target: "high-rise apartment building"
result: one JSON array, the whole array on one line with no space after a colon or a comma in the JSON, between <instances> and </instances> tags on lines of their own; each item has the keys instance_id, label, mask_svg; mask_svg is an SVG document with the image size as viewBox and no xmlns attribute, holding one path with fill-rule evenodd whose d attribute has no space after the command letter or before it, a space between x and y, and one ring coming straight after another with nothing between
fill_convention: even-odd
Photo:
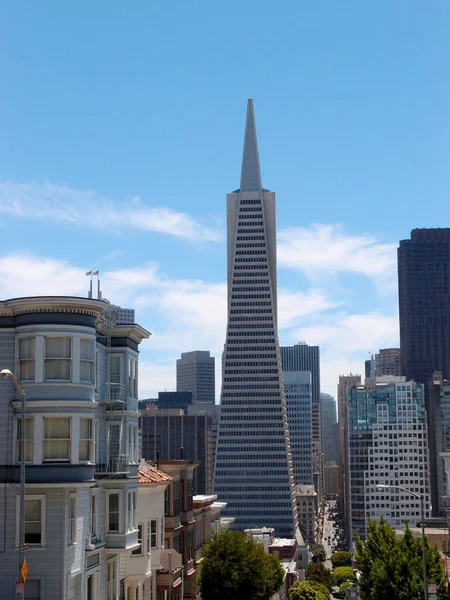
<instances>
[{"instance_id":1,"label":"high-rise apartment building","mask_svg":"<svg viewBox=\"0 0 450 600\"><path fill-rule=\"evenodd\" d=\"M284 371L310 371L312 382L312 404L319 404L320 396L320 353L319 346L310 346L303 342L290 346L282 346L280 349L283 368Z\"/></svg>"},{"instance_id":2,"label":"high-rise apartment building","mask_svg":"<svg viewBox=\"0 0 450 600\"><path fill-rule=\"evenodd\" d=\"M411 239L401 240L398 250L399 313L400 319L400 339L403 373L406 377L425 384L435 370L442 372L444 379L450 379L450 228L437 228L435 229L415 229L411 231Z\"/></svg>"},{"instance_id":3,"label":"high-rise apartment building","mask_svg":"<svg viewBox=\"0 0 450 600\"><path fill-rule=\"evenodd\" d=\"M405 520L414 523L421 519L421 500L397 490L378 490L377 485L391 485L400 486L425 497L425 517L429 516L430 503L426 414L423 385L407 380L403 377L384 376L365 386L355 385L348 390L348 422L351 526L360 536L364 536L370 519L378 519L382 516L393 528L403 528Z\"/></svg>"},{"instance_id":4,"label":"high-rise apartment building","mask_svg":"<svg viewBox=\"0 0 450 600\"><path fill-rule=\"evenodd\" d=\"M228 323L223 358L223 378L219 429L214 478L214 492L227 503L226 514L237 518L233 527L245 530L265 526L275 528L277 536L292 537L298 530L294 494L294 481L278 338L277 311L276 218L276 204L275 193L262 188L253 106L251 98L248 102L240 188L227 196L228 300Z\"/></svg>"},{"instance_id":5,"label":"high-rise apartment building","mask_svg":"<svg viewBox=\"0 0 450 600\"><path fill-rule=\"evenodd\" d=\"M312 431L311 372L307 371L283 371L284 387L291 444L291 450L295 485L313 485L313 454Z\"/></svg>"},{"instance_id":6,"label":"high-rise apartment building","mask_svg":"<svg viewBox=\"0 0 450 600\"><path fill-rule=\"evenodd\" d=\"M193 351L181 353L181 358L176 361L177 392L188 391L192 391L194 395L193 404L215 404L215 358L210 356L210 351Z\"/></svg>"},{"instance_id":7,"label":"high-rise apartment building","mask_svg":"<svg viewBox=\"0 0 450 600\"><path fill-rule=\"evenodd\" d=\"M327 463L333 462L337 465L339 461L338 432L336 402L334 397L325 393L320 393L320 420L322 447L322 459L324 464Z\"/></svg>"},{"instance_id":8,"label":"high-rise apartment building","mask_svg":"<svg viewBox=\"0 0 450 600\"><path fill-rule=\"evenodd\" d=\"M344 520L345 534L348 542L351 538L350 506L349 500L348 443L348 438L347 391L349 387L361 384L361 375L351 375L344 376L339 376L339 381L337 389L338 411L338 430L339 452L339 501Z\"/></svg>"}]
</instances>

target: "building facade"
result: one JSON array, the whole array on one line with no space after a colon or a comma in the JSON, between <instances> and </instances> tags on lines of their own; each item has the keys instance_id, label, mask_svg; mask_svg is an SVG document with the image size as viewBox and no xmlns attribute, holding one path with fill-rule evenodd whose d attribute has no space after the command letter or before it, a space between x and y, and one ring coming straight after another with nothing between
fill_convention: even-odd
<instances>
[{"instance_id":1,"label":"building facade","mask_svg":"<svg viewBox=\"0 0 450 600\"><path fill-rule=\"evenodd\" d=\"M311 346L303 342L290 346L283 346L280 348L283 371L307 371L311 372L311 382L312 404L319 404L320 398L320 351L319 346Z\"/></svg>"},{"instance_id":2,"label":"building facade","mask_svg":"<svg viewBox=\"0 0 450 600\"><path fill-rule=\"evenodd\" d=\"M400 348L385 348L380 350L375 356L375 369L374 376L378 377L387 375L396 376L402 376L401 357Z\"/></svg>"},{"instance_id":3,"label":"building facade","mask_svg":"<svg viewBox=\"0 0 450 600\"><path fill-rule=\"evenodd\" d=\"M305 485L313 485L313 454L312 431L311 372L302 372L284 371L283 376L289 429L291 444L291 449L294 477L294 481L296 485L304 484Z\"/></svg>"},{"instance_id":4,"label":"building facade","mask_svg":"<svg viewBox=\"0 0 450 600\"><path fill-rule=\"evenodd\" d=\"M396 490L378 490L376 485L392 485L401 486L424 496L426 517L430 516L429 466L427 436L427 424L423 385L407 380L403 377L386 377L376 379L374 384L353 386L348 392L349 458L351 526L360 536L364 536L370 519L378 519L382 516L395 530L403 526L406 519L413 524L421 519L420 498L416 498Z\"/></svg>"},{"instance_id":5,"label":"building facade","mask_svg":"<svg viewBox=\"0 0 450 600\"><path fill-rule=\"evenodd\" d=\"M212 419L205 415L193 416L189 415L167 416L161 410L152 410L147 414L143 414L140 419L140 424L142 440L142 454L145 459L153 461L162 460L178 460L182 458L200 462L199 466L195 470L193 476L193 494L212 494L213 457L212 438Z\"/></svg>"},{"instance_id":6,"label":"building facade","mask_svg":"<svg viewBox=\"0 0 450 600\"><path fill-rule=\"evenodd\" d=\"M348 407L347 396L347 391L350 387L361 384L361 375L349 375L339 376L339 382L337 387L338 425L339 457L339 502L344 521L345 534L347 540L351 540L350 504L349 503L349 481L348 432L348 416L347 411Z\"/></svg>"},{"instance_id":7,"label":"building facade","mask_svg":"<svg viewBox=\"0 0 450 600\"><path fill-rule=\"evenodd\" d=\"M322 461L324 464L333 462L337 465L339 461L338 430L336 403L335 398L329 394L321 393L320 396L320 422L322 445Z\"/></svg>"},{"instance_id":8,"label":"building facade","mask_svg":"<svg viewBox=\"0 0 450 600\"><path fill-rule=\"evenodd\" d=\"M434 229L415 229L411 231L411 238L399 242L398 255L399 306L400 326L400 340L403 374L408 378L425 384L435 370L442 372L444 379L450 379L450 285L449 281L450 261L450 228L438 228Z\"/></svg>"},{"instance_id":9,"label":"building facade","mask_svg":"<svg viewBox=\"0 0 450 600\"><path fill-rule=\"evenodd\" d=\"M137 505L139 451L138 445L137 372L139 342L150 334L138 325L119 325L112 320L109 303L101 300L69 297L34 297L0 301L0 367L12 370L26 394L25 451L25 542L29 547L26 556L29 570L25 588L25 598L53 600L111 600L118 597L124 584L121 569L127 554L138 546ZM3 492L0 496L0 513L7 516L6 527L2 528L0 586L4 600L16 598L15 583L19 578L17 572L19 537L19 463L22 451L21 428L21 404L10 379L0 381L0 468L3 474Z\"/></svg>"},{"instance_id":10,"label":"building facade","mask_svg":"<svg viewBox=\"0 0 450 600\"><path fill-rule=\"evenodd\" d=\"M317 520L318 504L318 495L313 485L296 485L296 503L300 528L304 541L310 545L315 542L315 533Z\"/></svg>"},{"instance_id":11,"label":"building facade","mask_svg":"<svg viewBox=\"0 0 450 600\"><path fill-rule=\"evenodd\" d=\"M181 353L181 358L176 361L177 392L188 391L194 392L193 403L198 404L215 405L215 358L211 356L209 351L193 351Z\"/></svg>"},{"instance_id":12,"label":"building facade","mask_svg":"<svg viewBox=\"0 0 450 600\"><path fill-rule=\"evenodd\" d=\"M186 414L189 406L193 404L194 400L194 395L192 391L163 391L158 392L157 407L160 409L182 409Z\"/></svg>"},{"instance_id":13,"label":"building facade","mask_svg":"<svg viewBox=\"0 0 450 600\"><path fill-rule=\"evenodd\" d=\"M228 323L223 358L223 377L220 418L214 478L214 492L227 503L225 514L237 518L232 527L242 529L266 526L275 528L279 536L293 536L297 528L294 504L294 482L278 338L277 311L276 220L275 194L262 188L252 99L248 103L240 189L227 195L228 299Z\"/></svg>"}]
</instances>

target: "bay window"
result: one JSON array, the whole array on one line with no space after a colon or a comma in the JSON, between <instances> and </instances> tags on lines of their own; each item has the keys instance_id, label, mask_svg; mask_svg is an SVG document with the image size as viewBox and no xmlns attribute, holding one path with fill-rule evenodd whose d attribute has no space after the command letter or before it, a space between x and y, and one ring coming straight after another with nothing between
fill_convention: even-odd
<instances>
[{"instance_id":1,"label":"bay window","mask_svg":"<svg viewBox=\"0 0 450 600\"><path fill-rule=\"evenodd\" d=\"M121 363L120 356L112 356L110 359L110 400L115 400L120 399L120 391L121 375L120 371L121 367Z\"/></svg>"},{"instance_id":2,"label":"bay window","mask_svg":"<svg viewBox=\"0 0 450 600\"><path fill-rule=\"evenodd\" d=\"M95 462L94 449L94 420L90 418L80 418L80 429L79 452L79 461Z\"/></svg>"},{"instance_id":3,"label":"bay window","mask_svg":"<svg viewBox=\"0 0 450 600\"><path fill-rule=\"evenodd\" d=\"M138 430L136 425L129 425L128 430L128 458L130 463L138 463L137 438L137 432Z\"/></svg>"},{"instance_id":4,"label":"bay window","mask_svg":"<svg viewBox=\"0 0 450 600\"><path fill-rule=\"evenodd\" d=\"M23 338L19 339L19 381L35 381L35 337L30 337L28 338Z\"/></svg>"},{"instance_id":5,"label":"bay window","mask_svg":"<svg viewBox=\"0 0 450 600\"><path fill-rule=\"evenodd\" d=\"M69 544L73 544L76 543L76 494L71 494L69 500Z\"/></svg>"},{"instance_id":6,"label":"bay window","mask_svg":"<svg viewBox=\"0 0 450 600\"><path fill-rule=\"evenodd\" d=\"M72 348L71 337L45 337L45 380L48 381L56 380L71 381L71 368Z\"/></svg>"},{"instance_id":7,"label":"bay window","mask_svg":"<svg viewBox=\"0 0 450 600\"><path fill-rule=\"evenodd\" d=\"M132 397L137 397L137 361L133 359L129 359L129 395Z\"/></svg>"},{"instance_id":8,"label":"bay window","mask_svg":"<svg viewBox=\"0 0 450 600\"><path fill-rule=\"evenodd\" d=\"M49 462L70 462L70 450L71 442L70 438L71 432L71 420L68 416L63 418L57 417L44 417L44 437L43 460Z\"/></svg>"},{"instance_id":9,"label":"bay window","mask_svg":"<svg viewBox=\"0 0 450 600\"><path fill-rule=\"evenodd\" d=\"M80 360L80 381L86 383L94 384L94 355L95 357L94 341L86 339L81 339Z\"/></svg>"},{"instance_id":10,"label":"bay window","mask_svg":"<svg viewBox=\"0 0 450 600\"><path fill-rule=\"evenodd\" d=\"M133 550L132 551L132 555L139 556L143 555L142 554L143 544L143 525L139 523L138 528L138 539L139 547Z\"/></svg>"},{"instance_id":11,"label":"bay window","mask_svg":"<svg viewBox=\"0 0 450 600\"><path fill-rule=\"evenodd\" d=\"M25 418L25 461L29 463L33 463L33 432L34 422L33 418ZM22 419L17 417L16 422L16 449L15 458L16 462L20 462L22 455L22 446L21 431Z\"/></svg>"}]
</instances>

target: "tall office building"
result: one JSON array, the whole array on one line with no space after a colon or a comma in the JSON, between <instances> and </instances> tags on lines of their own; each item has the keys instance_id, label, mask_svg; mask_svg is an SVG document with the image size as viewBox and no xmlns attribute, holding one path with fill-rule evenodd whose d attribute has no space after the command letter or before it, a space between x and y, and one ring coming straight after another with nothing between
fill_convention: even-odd
<instances>
[{"instance_id":1,"label":"tall office building","mask_svg":"<svg viewBox=\"0 0 450 600\"><path fill-rule=\"evenodd\" d=\"M155 409L140 417L140 424L142 440L142 456L147 460L151 460L155 462L159 460L185 460L196 461L200 463L194 472L193 477L194 494L212 494L212 471L213 467L212 440L212 420L209 416L166 415L164 410Z\"/></svg>"},{"instance_id":2,"label":"tall office building","mask_svg":"<svg viewBox=\"0 0 450 600\"><path fill-rule=\"evenodd\" d=\"M189 406L193 404L194 398L192 391L165 391L163 392L158 392L158 398L156 402L159 409L182 409L186 414Z\"/></svg>"},{"instance_id":3,"label":"tall office building","mask_svg":"<svg viewBox=\"0 0 450 600\"><path fill-rule=\"evenodd\" d=\"M277 328L276 206L275 193L262 188L252 99L248 101L240 188L227 196L228 286L228 325L223 357L223 379L217 452L215 461L214 490L227 504L226 514L236 518L234 527L242 530L264 527L275 528L277 536L291 537L298 532L294 493L294 481Z\"/></svg>"},{"instance_id":4,"label":"tall office building","mask_svg":"<svg viewBox=\"0 0 450 600\"><path fill-rule=\"evenodd\" d=\"M429 480L427 442L427 427L423 385L410 381L403 377L384 376L371 381L364 386L353 386L348 391L348 419L351 526L360 536L364 536L370 519L378 519L382 516L393 528L403 528L405 519L414 524L421 519L421 499L393 490L377 490L377 484L402 486L425 497L425 516L429 517Z\"/></svg>"},{"instance_id":5,"label":"tall office building","mask_svg":"<svg viewBox=\"0 0 450 600\"><path fill-rule=\"evenodd\" d=\"M339 381L337 390L338 408L338 430L339 452L339 501L344 520L345 534L348 542L351 538L351 529L350 512L349 495L348 448L348 438L347 391L350 387L361 384L361 375L350 375L346 376L339 376Z\"/></svg>"},{"instance_id":6,"label":"tall office building","mask_svg":"<svg viewBox=\"0 0 450 600\"><path fill-rule=\"evenodd\" d=\"M303 342L290 346L283 346L280 348L283 370L288 371L310 371L312 380L312 404L319 404L320 398L320 353L319 346L310 346Z\"/></svg>"},{"instance_id":7,"label":"tall office building","mask_svg":"<svg viewBox=\"0 0 450 600\"><path fill-rule=\"evenodd\" d=\"M401 240L398 250L398 267L400 334L401 353L403 373L406 377L425 384L435 369L441 372L446 380L450 378L450 228L416 229L411 231L411 239Z\"/></svg>"},{"instance_id":8,"label":"tall office building","mask_svg":"<svg viewBox=\"0 0 450 600\"><path fill-rule=\"evenodd\" d=\"M291 450L293 465L295 485L313 485L313 453L312 428L311 374L309 371L283 371L284 386L287 410L288 422L291 444Z\"/></svg>"},{"instance_id":9,"label":"tall office building","mask_svg":"<svg viewBox=\"0 0 450 600\"><path fill-rule=\"evenodd\" d=\"M401 355L400 348L385 348L380 350L375 356L375 371L373 375L377 377L388 375L397 376L401 376Z\"/></svg>"},{"instance_id":10,"label":"tall office building","mask_svg":"<svg viewBox=\"0 0 450 600\"><path fill-rule=\"evenodd\" d=\"M333 462L337 465L339 461L338 432L336 405L335 398L329 394L321 393L320 396L320 421L322 445L322 458L324 464Z\"/></svg>"},{"instance_id":11,"label":"tall office building","mask_svg":"<svg viewBox=\"0 0 450 600\"><path fill-rule=\"evenodd\" d=\"M181 353L181 358L176 361L177 392L190 391L194 393L194 404L215 404L215 358L210 356L210 351L193 351Z\"/></svg>"}]
</instances>

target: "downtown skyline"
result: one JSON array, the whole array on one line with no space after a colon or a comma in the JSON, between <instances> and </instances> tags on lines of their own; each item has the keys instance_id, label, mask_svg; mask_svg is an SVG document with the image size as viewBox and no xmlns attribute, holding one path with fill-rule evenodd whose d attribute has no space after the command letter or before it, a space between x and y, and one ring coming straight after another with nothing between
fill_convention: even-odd
<instances>
[{"instance_id":1,"label":"downtown skyline","mask_svg":"<svg viewBox=\"0 0 450 600\"><path fill-rule=\"evenodd\" d=\"M334 9L330 1L326 12L290 7L302 19L300 38L283 11L273 16L262 8L256 16L259 27L274 23L274 41L258 53L241 42L229 52L207 30L199 37L194 21L197 13L187 17L181 4L173 23L163 8L156 14L162 33L154 32L148 11L140 6L132 15L115 5L98 33L94 28L102 8L93 8L92 20L82 10L23 12L21 7L11 7L7 14L6 93L0 102L3 136L0 146L0 226L3 244L0 254L0 298L42 294L87 295L86 271L99 269L104 297L136 309L136 319L154 334L142 346L140 380L141 397L152 396L158 390L175 389L175 362L181 351L208 350L220 361L226 331L226 288L225 193L232 191L240 161L239 141L247 96L254 97L264 183L278 195L279 342L287 346L301 341L321 347L321 390L335 395L338 374L363 373L364 360L381 347L398 346L396 247L416 227L442 225L450 179L445 169L450 121L444 106L448 84L443 76L450 47L439 23L445 22L448 7L437 1L430 10L404 4L360 8ZM143 67L143 60L154 55L170 22L175 34L184 28L187 56L168 48L166 56ZM254 15L250 7L240 8L241 23L232 22L232 5L221 26L242 33ZM111 37L118 22L123 23L121 43L114 44ZM215 59L221 66L222 80L210 67ZM87 45L77 48L79 33L85 34ZM148 78L162 87L153 95ZM204 3L198 4L208 18L213 16ZM421 40L420 54L410 50ZM79 70L80 64L92 64L92 69ZM145 38L147 21L153 34Z\"/></svg>"}]
</instances>

